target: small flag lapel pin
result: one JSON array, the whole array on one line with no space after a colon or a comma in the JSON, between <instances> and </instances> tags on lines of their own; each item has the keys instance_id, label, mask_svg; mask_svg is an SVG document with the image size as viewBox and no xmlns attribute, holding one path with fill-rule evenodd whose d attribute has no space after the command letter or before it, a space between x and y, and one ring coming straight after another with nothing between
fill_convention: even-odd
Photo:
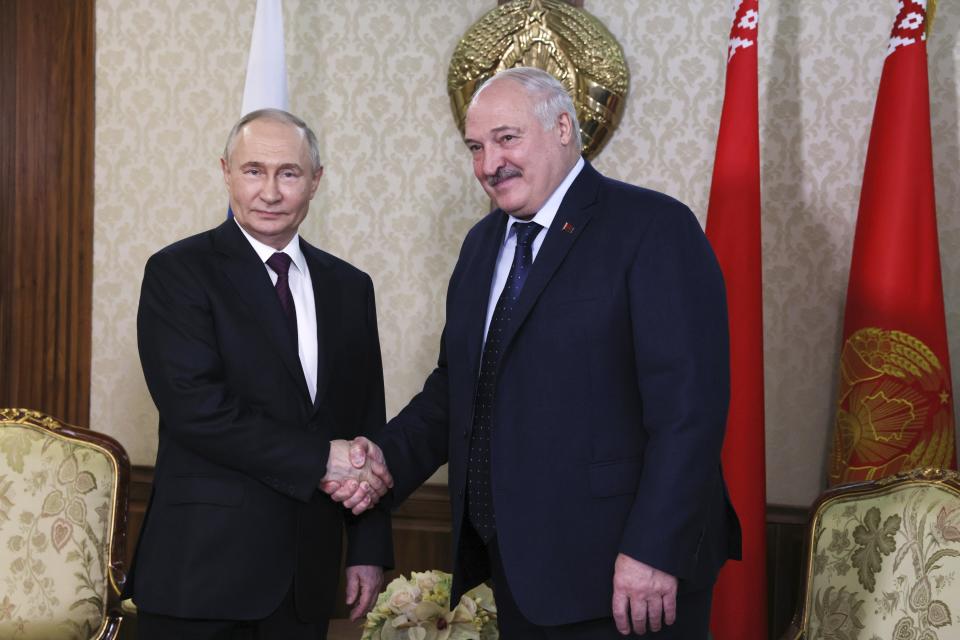
<instances>
[{"instance_id":1,"label":"small flag lapel pin","mask_svg":"<svg viewBox=\"0 0 960 640\"><path fill-rule=\"evenodd\" d=\"M567 222L565 222L562 227L562 231L568 233L572 234L574 231L574 227L571 223Z\"/></svg>"}]
</instances>

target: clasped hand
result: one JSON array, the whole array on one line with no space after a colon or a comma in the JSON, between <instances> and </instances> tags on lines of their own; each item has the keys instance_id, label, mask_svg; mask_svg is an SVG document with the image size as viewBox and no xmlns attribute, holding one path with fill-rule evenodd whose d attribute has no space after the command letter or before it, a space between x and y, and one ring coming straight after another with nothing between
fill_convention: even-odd
<instances>
[{"instance_id":1,"label":"clasped hand","mask_svg":"<svg viewBox=\"0 0 960 640\"><path fill-rule=\"evenodd\" d=\"M344 507L358 515L376 504L379 500L393 485L393 481L380 448L364 437L359 437L351 441L341 440L331 441L330 453L328 457L327 472L320 482L320 489L329 495L334 501L343 503Z\"/></svg>"}]
</instances>

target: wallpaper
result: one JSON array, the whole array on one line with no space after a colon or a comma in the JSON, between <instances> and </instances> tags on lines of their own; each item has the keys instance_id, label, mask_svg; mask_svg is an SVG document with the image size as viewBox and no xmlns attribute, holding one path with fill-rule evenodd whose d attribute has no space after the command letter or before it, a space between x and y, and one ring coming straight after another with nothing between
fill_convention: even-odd
<instances>
[{"instance_id":1,"label":"wallpaper","mask_svg":"<svg viewBox=\"0 0 960 640\"><path fill-rule=\"evenodd\" d=\"M376 287L389 416L396 414L419 388L436 360L446 284L466 230L487 210L488 202L476 183L450 113L445 90L446 67L460 34L496 3L492 0L287 0L284 4L291 109L312 124L320 140L326 173L301 233L310 241L370 272ZM762 2L759 50L763 217L766 419L768 502L806 506L821 492L836 395L841 324L858 199L875 95L896 2L871 0ZM144 384L136 350L135 317L143 266L150 254L171 242L222 222L227 201L217 161L227 132L239 113L255 0L214 0L200 4L171 0L97 0L94 286L94 338L91 425L120 439L135 464L152 464L156 451L156 411ZM607 175L669 193L687 203L704 223L723 88L730 7L714 0L656 3L639 0L587 0L584 7L598 17L623 45L632 77L623 122L594 164ZM960 9L941 2L930 44L930 84L941 252L952 361L960 363L960 152L958 145L957 50Z\"/></svg>"}]
</instances>

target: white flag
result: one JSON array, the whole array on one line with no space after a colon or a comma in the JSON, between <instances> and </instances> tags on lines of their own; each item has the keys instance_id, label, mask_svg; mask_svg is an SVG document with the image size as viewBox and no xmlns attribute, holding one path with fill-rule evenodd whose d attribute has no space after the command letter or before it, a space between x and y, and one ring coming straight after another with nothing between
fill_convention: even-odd
<instances>
[{"instance_id":1,"label":"white flag","mask_svg":"<svg viewBox=\"0 0 960 640\"><path fill-rule=\"evenodd\" d=\"M289 111L285 57L282 0L257 0L256 12L249 54L241 116L255 110L266 108L277 108Z\"/></svg>"}]
</instances>

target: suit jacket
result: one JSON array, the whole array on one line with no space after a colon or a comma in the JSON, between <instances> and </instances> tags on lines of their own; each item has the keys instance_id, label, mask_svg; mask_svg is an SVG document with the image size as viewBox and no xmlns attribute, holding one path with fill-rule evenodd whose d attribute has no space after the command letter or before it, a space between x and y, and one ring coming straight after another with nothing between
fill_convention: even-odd
<instances>
[{"instance_id":1,"label":"suit jacket","mask_svg":"<svg viewBox=\"0 0 960 640\"><path fill-rule=\"evenodd\" d=\"M740 527L726 495L719 462L729 395L728 332L724 288L720 269L695 217L685 206L667 196L605 178L587 164L569 188L529 273L507 332L498 372L491 438L491 481L499 547L511 591L525 616L536 624L552 625L610 616L614 562L620 552L681 578L681 589L711 584L725 558L739 555ZM439 465L448 460L455 557L454 597L486 577L484 549L463 533L468 453L486 310L495 262L508 217L498 209L482 219L467 235L449 284L439 360L422 391L385 429L379 440L395 480L395 499L402 500Z\"/></svg>"},{"instance_id":2,"label":"suit jacket","mask_svg":"<svg viewBox=\"0 0 960 640\"><path fill-rule=\"evenodd\" d=\"M261 619L274 611L295 580L298 613L309 620L325 620L332 609L340 568L342 531L345 523L348 543L347 564L392 565L389 515L379 508L355 518L317 489L326 467L330 440L374 433L384 424L383 378L371 278L345 262L299 240L310 271L317 309L318 373L316 400L311 402L302 367L271 280L261 260L232 219L212 230L180 241L151 256L145 268L138 317L138 344L146 383L159 412L159 442L153 489L127 589L140 608L155 613L186 618Z\"/></svg>"}]
</instances>

